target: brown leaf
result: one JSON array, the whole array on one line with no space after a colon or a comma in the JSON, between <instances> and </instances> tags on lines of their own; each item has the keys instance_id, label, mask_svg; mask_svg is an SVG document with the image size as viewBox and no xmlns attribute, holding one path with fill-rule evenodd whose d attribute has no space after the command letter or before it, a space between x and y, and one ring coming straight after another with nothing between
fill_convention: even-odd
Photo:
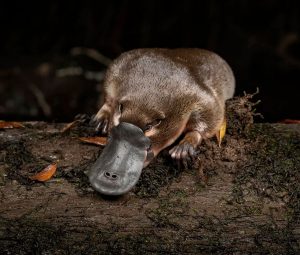
<instances>
[{"instance_id":1,"label":"brown leaf","mask_svg":"<svg viewBox=\"0 0 300 255\"><path fill-rule=\"evenodd\" d=\"M300 124L300 120L289 119L285 119L281 121L279 121L279 123L290 124Z\"/></svg>"},{"instance_id":2,"label":"brown leaf","mask_svg":"<svg viewBox=\"0 0 300 255\"><path fill-rule=\"evenodd\" d=\"M67 131L78 124L79 122L80 121L76 120L72 122L65 125L65 127L60 131L63 133Z\"/></svg>"},{"instance_id":3,"label":"brown leaf","mask_svg":"<svg viewBox=\"0 0 300 255\"><path fill-rule=\"evenodd\" d=\"M40 172L34 175L29 177L31 180L35 180L43 182L48 180L53 176L56 171L57 167L57 164L55 163L50 165Z\"/></svg>"},{"instance_id":4,"label":"brown leaf","mask_svg":"<svg viewBox=\"0 0 300 255\"><path fill-rule=\"evenodd\" d=\"M107 144L107 138L105 137L80 137L82 138L78 138L82 141L87 143L99 145L104 146Z\"/></svg>"},{"instance_id":5,"label":"brown leaf","mask_svg":"<svg viewBox=\"0 0 300 255\"><path fill-rule=\"evenodd\" d=\"M20 128L24 128L25 126L18 122L12 122L0 121L0 129L5 129Z\"/></svg>"}]
</instances>

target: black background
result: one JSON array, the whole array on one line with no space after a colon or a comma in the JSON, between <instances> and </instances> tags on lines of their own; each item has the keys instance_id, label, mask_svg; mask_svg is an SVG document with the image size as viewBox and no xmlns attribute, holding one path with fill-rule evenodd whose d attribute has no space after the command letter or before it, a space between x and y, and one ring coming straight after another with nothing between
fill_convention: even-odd
<instances>
[{"instance_id":1,"label":"black background","mask_svg":"<svg viewBox=\"0 0 300 255\"><path fill-rule=\"evenodd\" d=\"M81 46L94 48L110 58L114 58L124 51L135 48L148 47L194 47L210 49L218 53L232 66L237 80L237 87L236 94L240 95L245 91L251 93L260 87L260 94L255 98L263 100L257 109L265 116L265 121L278 121L288 118L299 119L299 97L298 88L300 81L300 40L299 36L300 18L299 1L279 1L263 0L257 1L241 0L173 1L121 1L39 1L35 2L25 1L2 1L0 11L0 68L5 69L17 66L24 66L57 56L65 56L73 46ZM54 113L53 119L57 118Z\"/></svg>"}]
</instances>

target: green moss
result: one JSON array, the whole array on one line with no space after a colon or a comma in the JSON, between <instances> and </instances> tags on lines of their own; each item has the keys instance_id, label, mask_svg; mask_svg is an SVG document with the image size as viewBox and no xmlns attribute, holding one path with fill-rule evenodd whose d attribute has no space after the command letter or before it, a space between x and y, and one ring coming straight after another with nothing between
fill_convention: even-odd
<instances>
[{"instance_id":1,"label":"green moss","mask_svg":"<svg viewBox=\"0 0 300 255\"><path fill-rule=\"evenodd\" d=\"M243 192L245 191L243 187L247 187L247 189L263 199L270 199L274 201L283 201L289 209L288 211L292 214L289 218L293 221L299 219L300 209L300 189L299 184L300 174L299 170L300 162L300 134L292 131L285 131L283 136L274 126L267 124L254 124L247 135L248 138L252 144L248 152L249 161L245 165L235 176L232 194L237 203L243 203L244 197Z\"/></svg>"},{"instance_id":2,"label":"green moss","mask_svg":"<svg viewBox=\"0 0 300 255\"><path fill-rule=\"evenodd\" d=\"M144 169L140 178L135 188L134 192L138 197L142 198L153 197L157 197L161 188L171 183L183 170L179 170L174 166L172 161L168 157L164 157L161 155L157 158L155 163L151 163L148 167Z\"/></svg>"},{"instance_id":3,"label":"green moss","mask_svg":"<svg viewBox=\"0 0 300 255\"><path fill-rule=\"evenodd\" d=\"M295 254L293 255L299 254L300 247L299 246L299 240L295 236L293 232L293 227L289 223L285 226L281 227L273 222L267 223L256 227L258 231L254 237L254 241L256 245L255 251L261 254Z\"/></svg>"},{"instance_id":4,"label":"green moss","mask_svg":"<svg viewBox=\"0 0 300 255\"><path fill-rule=\"evenodd\" d=\"M162 198L158 200L158 207L155 209L148 210L146 213L147 217L151 220L154 225L159 228L163 228L180 229L180 225L179 222L181 221L182 217L188 210L188 203L181 198L177 199L172 199L169 197L165 197L167 198Z\"/></svg>"},{"instance_id":5,"label":"green moss","mask_svg":"<svg viewBox=\"0 0 300 255\"><path fill-rule=\"evenodd\" d=\"M24 185L29 185L33 182L27 178L28 172L26 171L24 171L25 165L31 168L31 172L41 167L42 161L33 156L30 151L27 150L26 143L22 140L14 140L12 141L8 141L1 143L0 141L0 151L1 149L5 150L5 154L3 158L3 163L5 163L7 171L6 172L7 178L14 180L16 180L20 183ZM27 176L23 173L26 172Z\"/></svg>"},{"instance_id":6,"label":"green moss","mask_svg":"<svg viewBox=\"0 0 300 255\"><path fill-rule=\"evenodd\" d=\"M188 195L186 191L178 189L177 189L173 191L172 192L174 197L183 198L189 197L188 196Z\"/></svg>"},{"instance_id":7,"label":"green moss","mask_svg":"<svg viewBox=\"0 0 300 255\"><path fill-rule=\"evenodd\" d=\"M3 218L0 218L0 239L1 253L5 254L9 254L13 251L21 251L20 255L21 254L31 254L34 250L35 254L42 254L46 251L51 250L59 245L61 241L65 238L66 232L64 227L51 226L50 224L40 223L27 219L23 219L12 221L7 220Z\"/></svg>"}]
</instances>

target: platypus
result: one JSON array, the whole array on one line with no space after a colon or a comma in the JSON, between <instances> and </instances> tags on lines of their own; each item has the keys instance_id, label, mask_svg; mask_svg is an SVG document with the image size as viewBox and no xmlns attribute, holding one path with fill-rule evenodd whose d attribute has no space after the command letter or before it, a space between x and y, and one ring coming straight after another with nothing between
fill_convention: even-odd
<instances>
[{"instance_id":1,"label":"platypus","mask_svg":"<svg viewBox=\"0 0 300 255\"><path fill-rule=\"evenodd\" d=\"M183 160L194 155L196 149L203 139L207 139L215 135L221 140L220 132L225 126L225 101L233 96L235 87L235 79L232 71L228 64L218 55L210 51L202 49L157 49L136 49L124 53L112 62L107 71L104 84L105 102L95 116L93 121L98 131L110 136L109 143L90 171L89 178L92 185L99 192L111 195L120 195L131 189L137 181L143 168L163 149L175 144L169 151L171 157L177 160ZM133 170L137 174L129 178L128 173ZM174 143L179 137L183 137L178 143Z\"/></svg>"}]
</instances>

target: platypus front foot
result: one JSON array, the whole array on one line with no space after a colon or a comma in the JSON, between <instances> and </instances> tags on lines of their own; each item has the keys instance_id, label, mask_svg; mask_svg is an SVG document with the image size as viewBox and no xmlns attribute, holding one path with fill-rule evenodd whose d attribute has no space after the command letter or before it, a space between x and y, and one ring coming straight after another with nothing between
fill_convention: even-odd
<instances>
[{"instance_id":1,"label":"platypus front foot","mask_svg":"<svg viewBox=\"0 0 300 255\"><path fill-rule=\"evenodd\" d=\"M172 148L169 152L172 158L178 160L186 161L193 157L195 154L195 150L201 140L201 136L199 132L197 131L190 131L192 132L188 132L180 143Z\"/></svg>"},{"instance_id":2,"label":"platypus front foot","mask_svg":"<svg viewBox=\"0 0 300 255\"><path fill-rule=\"evenodd\" d=\"M90 124L94 126L95 126L96 132L98 132L105 135L106 134L108 133L110 121L110 112L107 111L102 108L101 108L97 114L91 119Z\"/></svg>"}]
</instances>

